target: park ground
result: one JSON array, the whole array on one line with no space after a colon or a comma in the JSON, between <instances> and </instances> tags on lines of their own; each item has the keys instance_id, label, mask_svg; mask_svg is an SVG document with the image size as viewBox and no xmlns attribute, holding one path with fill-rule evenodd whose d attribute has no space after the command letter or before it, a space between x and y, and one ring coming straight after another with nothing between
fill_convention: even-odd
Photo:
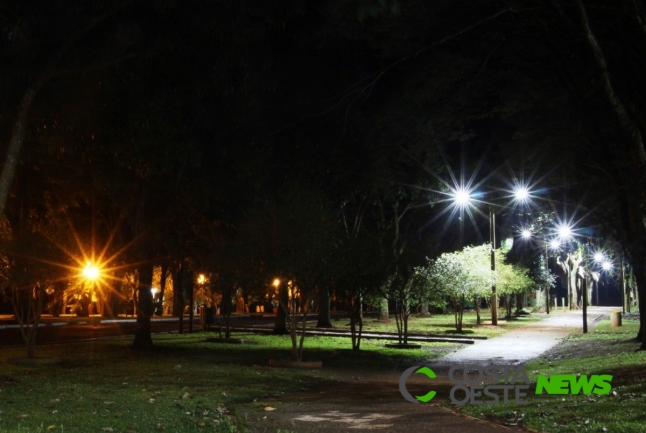
<instances>
[{"instance_id":1,"label":"park ground","mask_svg":"<svg viewBox=\"0 0 646 433\"><path fill-rule=\"evenodd\" d=\"M206 343L205 334L156 334L153 352L134 352L129 348L130 338L39 346L36 361L26 362L22 348L5 348L0 355L0 432L73 431L121 432L174 431L318 432L369 430L394 431L510 432L531 429L539 431L644 431L646 386L641 382L645 368L644 357L632 340L639 322L627 320L621 328L610 328L608 321L596 320L607 312L591 313L591 333L584 335L575 329L581 313L558 312L548 319L536 315L506 323L498 329L467 327L473 334L488 333L494 337L469 346L426 342L422 349L403 351L383 348L383 341L367 340L362 344L367 356L335 355L335 348L349 348L349 340L338 337L308 337L305 342L307 358L323 360L324 367L319 370L268 368L268 359L285 357L289 346L288 337L243 334L244 345ZM441 367L475 350L483 355L481 361L524 363L532 381L538 373L613 373L613 393L607 396L532 396L528 406L505 405L456 407L447 402L450 385ZM439 395L428 404L412 404L404 400L398 390L399 377L407 367L424 364L435 365L439 376L431 383ZM412 329L435 333L447 331L453 316L437 316L432 319L414 319ZM522 344L531 341L548 346L536 359ZM413 378L407 383L411 391L428 389L428 378ZM342 321L335 323L340 328L347 325Z\"/></svg>"}]
</instances>

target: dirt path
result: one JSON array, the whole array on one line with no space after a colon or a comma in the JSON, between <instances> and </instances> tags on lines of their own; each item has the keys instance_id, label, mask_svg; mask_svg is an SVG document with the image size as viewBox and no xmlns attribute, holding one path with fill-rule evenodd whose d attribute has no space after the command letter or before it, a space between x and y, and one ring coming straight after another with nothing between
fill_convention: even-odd
<instances>
[{"instance_id":1,"label":"dirt path","mask_svg":"<svg viewBox=\"0 0 646 433\"><path fill-rule=\"evenodd\" d=\"M379 373L358 373L354 371L335 371L336 379L317 389L274 397L236 408L236 415L245 420L249 431L253 433L300 432L331 432L365 430L378 430L392 432L405 432L464 433L471 432L494 433L527 431L520 427L495 424L463 415L458 408L454 410L444 407L452 386L445 373L451 363L493 363L518 364L540 355L554 346L576 328L581 326L581 311L553 314L540 321L491 339L463 348L429 364L438 376L432 380L432 389L438 393L430 404L414 404L407 402L400 394L398 385L401 372ZM406 383L407 389L414 394L422 394L428 391L430 378L411 376ZM589 313L589 321L591 328L600 317L607 316L611 308L594 308Z\"/></svg>"}]
</instances>

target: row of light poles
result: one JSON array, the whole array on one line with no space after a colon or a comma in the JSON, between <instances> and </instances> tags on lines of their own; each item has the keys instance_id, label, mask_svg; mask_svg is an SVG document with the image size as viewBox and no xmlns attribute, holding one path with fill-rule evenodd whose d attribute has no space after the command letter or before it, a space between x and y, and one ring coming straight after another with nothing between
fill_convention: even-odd
<instances>
[{"instance_id":1,"label":"row of light poles","mask_svg":"<svg viewBox=\"0 0 646 433\"><path fill-rule=\"evenodd\" d=\"M574 240L574 228L569 224L560 222L557 226L551 239L544 238L545 248L545 264L546 270L548 265L548 248L556 251ZM451 188L450 196L454 207L460 211L460 216L464 217L464 210L469 211L478 201L473 191L467 188ZM517 183L509 195L514 205L527 206L531 199L531 193L527 187ZM491 255L491 270L496 271L495 248L496 243L495 232L495 219L494 204L488 202L489 212ZM612 270L612 264L603 252L599 251L592 256L595 263L606 273ZM492 285L491 302L492 325L497 325L498 321L498 302L495 281ZM583 290L584 320L584 332L587 331L586 309L587 305L587 287ZM521 237L525 240L530 240L534 235L531 230L526 228L521 230ZM546 289L546 313L549 314L550 300L549 285Z\"/></svg>"},{"instance_id":2,"label":"row of light poles","mask_svg":"<svg viewBox=\"0 0 646 433\"><path fill-rule=\"evenodd\" d=\"M458 188L451 191L451 196L453 200L453 204L460 212L462 217L464 212L474 206L476 201L472 191L466 188ZM489 213L491 256L491 268L492 272L496 270L495 247L496 241L495 234L496 230L495 225L495 218L494 205L489 202ZM516 185L513 189L511 197L515 205L526 205L530 198L530 193L527 187L523 185ZM491 289L491 321L494 326L498 324L498 300L495 281L493 281Z\"/></svg>"}]
</instances>

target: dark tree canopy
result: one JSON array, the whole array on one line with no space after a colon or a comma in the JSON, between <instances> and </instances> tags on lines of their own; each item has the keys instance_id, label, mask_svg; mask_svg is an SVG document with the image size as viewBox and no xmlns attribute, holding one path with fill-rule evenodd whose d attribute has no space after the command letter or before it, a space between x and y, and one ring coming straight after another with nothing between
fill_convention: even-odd
<instances>
[{"instance_id":1,"label":"dark tree canopy","mask_svg":"<svg viewBox=\"0 0 646 433\"><path fill-rule=\"evenodd\" d=\"M644 135L644 46L646 8L637 1L453 1L223 1L219 2L156 0L148 2L117 0L109 2L72 2L3 1L0 7L0 64L11 66L0 69L0 146L6 158L0 183L0 212L15 231L27 215L37 215L55 226L65 219L83 241L93 243L119 265L149 276L150 265L162 262L176 270L188 259L226 277L227 283L261 287L268 275L290 267L289 272L329 272L337 276L316 286L379 284L384 275L349 276L347 266L362 274L376 263L391 273L414 267L428 256L459 247L458 223L449 219L447 192L455 186L451 177L472 179L479 190L491 192L481 200L491 202L515 181L526 181L539 188L535 209L500 211L502 232L511 234L521 223L551 211L593 228L593 236L613 236L631 259L640 291L646 289L644 210L646 199ZM266 232L280 229L280 253L244 237L270 223L272 218L281 220ZM486 239L486 219L476 214L473 221L463 221L465 244ZM288 263L288 249L312 255L297 268ZM375 250L374 260L365 260L366 245ZM151 281L141 281L141 292L149 292Z\"/></svg>"}]
</instances>

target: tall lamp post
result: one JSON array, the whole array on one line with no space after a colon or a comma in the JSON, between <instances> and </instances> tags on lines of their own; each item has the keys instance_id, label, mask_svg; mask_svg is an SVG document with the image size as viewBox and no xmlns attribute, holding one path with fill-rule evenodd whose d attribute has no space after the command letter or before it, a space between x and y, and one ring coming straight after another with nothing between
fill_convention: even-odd
<instances>
[{"instance_id":1,"label":"tall lamp post","mask_svg":"<svg viewBox=\"0 0 646 433\"><path fill-rule=\"evenodd\" d=\"M604 278L603 282L606 294L606 303L608 300L607 278L607 274L611 271L613 267L611 262L607 259L605 253L598 251L600 252L595 253L593 257L594 261L600 266L601 270L601 274ZM600 305L599 300L599 283L597 283L596 298L597 307Z\"/></svg>"},{"instance_id":2,"label":"tall lamp post","mask_svg":"<svg viewBox=\"0 0 646 433\"><path fill-rule=\"evenodd\" d=\"M582 295L582 333L588 333L587 312L588 297L587 292L587 280L584 276L583 280ZM561 224L558 228L558 239L553 240L560 246L561 241L569 244L573 239L573 228L566 224ZM570 272L578 272L578 266L577 269L571 269L568 274L567 286L568 294L572 293L571 291L576 289L571 287L572 278ZM584 266L587 270L588 245L585 243L582 260ZM577 300L575 295L573 300L570 296L570 303L574 300L576 302ZM599 253L594 256L596 261Z\"/></svg>"}]
</instances>

